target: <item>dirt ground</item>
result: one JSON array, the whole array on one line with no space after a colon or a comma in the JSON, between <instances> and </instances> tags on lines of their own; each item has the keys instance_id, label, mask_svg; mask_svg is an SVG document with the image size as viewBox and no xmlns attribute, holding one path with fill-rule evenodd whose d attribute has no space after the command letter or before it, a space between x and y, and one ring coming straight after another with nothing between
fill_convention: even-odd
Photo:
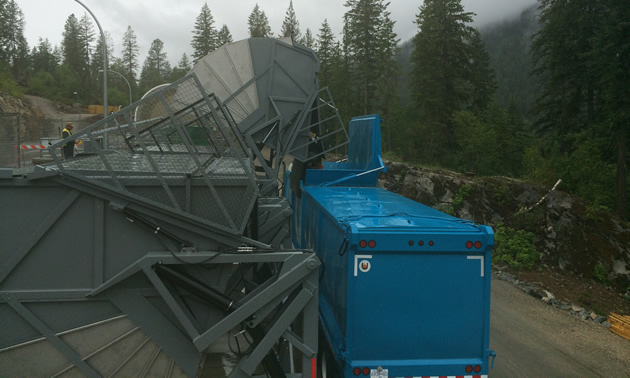
<instances>
[{"instance_id":1,"label":"dirt ground","mask_svg":"<svg viewBox=\"0 0 630 378\"><path fill-rule=\"evenodd\" d=\"M100 115L88 114L87 109L63 105L41 97L29 95L25 95L25 98L31 107L36 116L63 120L62 125L66 122L73 122L75 125L75 132L88 126L97 120Z\"/></svg>"},{"instance_id":2,"label":"dirt ground","mask_svg":"<svg viewBox=\"0 0 630 378\"><path fill-rule=\"evenodd\" d=\"M625 299L623 295L616 291L611 287L596 281L582 278L570 272L566 273L544 267L541 271L532 271L522 272L514 271L510 272L520 280L531 283L537 283L540 288L549 291L555 296L557 300L580 306L586 309L606 317L612 312L623 315L630 315L630 300Z\"/></svg>"}]
</instances>

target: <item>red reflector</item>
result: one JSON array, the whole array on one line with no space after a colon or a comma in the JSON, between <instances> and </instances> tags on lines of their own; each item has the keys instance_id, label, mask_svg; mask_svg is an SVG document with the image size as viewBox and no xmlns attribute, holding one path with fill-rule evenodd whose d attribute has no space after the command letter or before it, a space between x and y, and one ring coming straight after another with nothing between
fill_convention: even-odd
<instances>
[{"instance_id":1,"label":"red reflector","mask_svg":"<svg viewBox=\"0 0 630 378\"><path fill-rule=\"evenodd\" d=\"M359 376L361 373L361 368L357 367L353 369L353 373L355 376Z\"/></svg>"},{"instance_id":2,"label":"red reflector","mask_svg":"<svg viewBox=\"0 0 630 378\"><path fill-rule=\"evenodd\" d=\"M467 367L466 365L465 371L468 373L472 373L473 369L474 368L470 365L468 365Z\"/></svg>"},{"instance_id":3,"label":"red reflector","mask_svg":"<svg viewBox=\"0 0 630 378\"><path fill-rule=\"evenodd\" d=\"M420 241L417 243L421 246L425 245L424 244L424 241Z\"/></svg>"},{"instance_id":4,"label":"red reflector","mask_svg":"<svg viewBox=\"0 0 630 378\"><path fill-rule=\"evenodd\" d=\"M312 358L311 363L311 376L313 377L317 377L317 360L316 358Z\"/></svg>"},{"instance_id":5,"label":"red reflector","mask_svg":"<svg viewBox=\"0 0 630 378\"><path fill-rule=\"evenodd\" d=\"M480 249L482 247L482 243L480 241L476 241L474 244L475 248Z\"/></svg>"},{"instance_id":6,"label":"red reflector","mask_svg":"<svg viewBox=\"0 0 630 378\"><path fill-rule=\"evenodd\" d=\"M361 240L359 244L359 245L361 248L365 248L367 245L367 241L365 240Z\"/></svg>"},{"instance_id":7,"label":"red reflector","mask_svg":"<svg viewBox=\"0 0 630 378\"><path fill-rule=\"evenodd\" d=\"M367 375L366 376L370 374L370 369L366 367L364 368L363 369L363 375Z\"/></svg>"},{"instance_id":8,"label":"red reflector","mask_svg":"<svg viewBox=\"0 0 630 378\"><path fill-rule=\"evenodd\" d=\"M376 242L374 240L370 240L368 243L368 245L370 248L374 248L376 246Z\"/></svg>"},{"instance_id":9,"label":"red reflector","mask_svg":"<svg viewBox=\"0 0 630 378\"><path fill-rule=\"evenodd\" d=\"M471 249L473 246L473 242L471 241L467 241L466 244L466 248Z\"/></svg>"},{"instance_id":10,"label":"red reflector","mask_svg":"<svg viewBox=\"0 0 630 378\"><path fill-rule=\"evenodd\" d=\"M409 246L413 246L414 245L414 241L411 240L408 242Z\"/></svg>"},{"instance_id":11,"label":"red reflector","mask_svg":"<svg viewBox=\"0 0 630 378\"><path fill-rule=\"evenodd\" d=\"M481 366L479 365L475 365L474 367L474 371L477 373L479 373L481 370Z\"/></svg>"},{"instance_id":12,"label":"red reflector","mask_svg":"<svg viewBox=\"0 0 630 378\"><path fill-rule=\"evenodd\" d=\"M434 244L434 242L433 241L429 241L429 246L433 246Z\"/></svg>"}]
</instances>

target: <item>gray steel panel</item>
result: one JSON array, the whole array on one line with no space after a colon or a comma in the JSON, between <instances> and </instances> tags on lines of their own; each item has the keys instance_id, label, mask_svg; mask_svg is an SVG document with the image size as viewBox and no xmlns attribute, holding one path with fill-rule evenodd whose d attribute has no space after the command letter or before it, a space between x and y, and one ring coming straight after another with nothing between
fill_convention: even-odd
<instances>
[{"instance_id":1,"label":"gray steel panel","mask_svg":"<svg viewBox=\"0 0 630 378\"><path fill-rule=\"evenodd\" d=\"M13 169L11 168L0 168L0 179L8 179L12 178L13 173Z\"/></svg>"},{"instance_id":2,"label":"gray steel panel","mask_svg":"<svg viewBox=\"0 0 630 378\"><path fill-rule=\"evenodd\" d=\"M112 301L132 319L137 324L169 354L186 373L187 375L192 376L196 374L201 358L201 353L196 350L191 342L180 330L173 326L173 323L169 320L143 297L132 292L125 291L112 294Z\"/></svg>"}]
</instances>

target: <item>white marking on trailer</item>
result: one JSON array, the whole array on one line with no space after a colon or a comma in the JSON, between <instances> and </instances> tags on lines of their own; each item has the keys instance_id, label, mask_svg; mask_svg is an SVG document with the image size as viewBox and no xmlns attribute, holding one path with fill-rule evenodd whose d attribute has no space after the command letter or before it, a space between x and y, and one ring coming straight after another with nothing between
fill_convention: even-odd
<instances>
[{"instance_id":1,"label":"white marking on trailer","mask_svg":"<svg viewBox=\"0 0 630 378\"><path fill-rule=\"evenodd\" d=\"M355 255L354 262L354 274L355 278L358 275L359 259L371 259L373 255ZM361 268L361 272L365 272L369 271L370 265L368 261L362 261L362 263L367 263L367 267L365 268Z\"/></svg>"},{"instance_id":2,"label":"white marking on trailer","mask_svg":"<svg viewBox=\"0 0 630 378\"><path fill-rule=\"evenodd\" d=\"M481 264L481 277L484 277L484 256L467 256L467 259L476 259L480 260Z\"/></svg>"}]
</instances>

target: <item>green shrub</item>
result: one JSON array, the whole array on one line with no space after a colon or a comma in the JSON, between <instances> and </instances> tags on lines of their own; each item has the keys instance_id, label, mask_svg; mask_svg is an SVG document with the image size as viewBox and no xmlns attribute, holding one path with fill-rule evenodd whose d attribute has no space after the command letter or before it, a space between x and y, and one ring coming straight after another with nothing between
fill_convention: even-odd
<instances>
[{"instance_id":1,"label":"green shrub","mask_svg":"<svg viewBox=\"0 0 630 378\"><path fill-rule=\"evenodd\" d=\"M23 96L23 91L13 78L11 74L0 66L0 91L6 92L10 95L15 97L22 98Z\"/></svg>"},{"instance_id":2,"label":"green shrub","mask_svg":"<svg viewBox=\"0 0 630 378\"><path fill-rule=\"evenodd\" d=\"M594 206L596 205L590 206L590 205L586 207L585 215L585 219L594 222L602 222L606 216L610 213L610 209L605 206Z\"/></svg>"},{"instance_id":3,"label":"green shrub","mask_svg":"<svg viewBox=\"0 0 630 378\"><path fill-rule=\"evenodd\" d=\"M497 227L497 231L495 235L495 247L493 251L493 262L498 263L506 263L511 268L516 269L531 270L535 263L539 262L539 255L533 243L533 234L523 230L515 230L500 223Z\"/></svg>"},{"instance_id":4,"label":"green shrub","mask_svg":"<svg viewBox=\"0 0 630 378\"><path fill-rule=\"evenodd\" d=\"M512 199L509 186L508 186L503 183L497 187L495 192L493 194L493 199L502 207L507 205Z\"/></svg>"},{"instance_id":5,"label":"green shrub","mask_svg":"<svg viewBox=\"0 0 630 378\"><path fill-rule=\"evenodd\" d=\"M446 212L452 215L456 213L460 208L465 198L472 192L473 188L472 184L467 184L461 186L455 195L452 203L452 207Z\"/></svg>"},{"instance_id":6,"label":"green shrub","mask_svg":"<svg viewBox=\"0 0 630 378\"><path fill-rule=\"evenodd\" d=\"M465 197L469 195L472 191L473 187L471 184L467 184L461 186L455 196L453 201L453 205L457 208L457 207L461 206L462 203Z\"/></svg>"},{"instance_id":7,"label":"green shrub","mask_svg":"<svg viewBox=\"0 0 630 378\"><path fill-rule=\"evenodd\" d=\"M604 284L608 284L607 272L606 269L603 264L599 263L594 267L593 271L593 275L594 279Z\"/></svg>"}]
</instances>

